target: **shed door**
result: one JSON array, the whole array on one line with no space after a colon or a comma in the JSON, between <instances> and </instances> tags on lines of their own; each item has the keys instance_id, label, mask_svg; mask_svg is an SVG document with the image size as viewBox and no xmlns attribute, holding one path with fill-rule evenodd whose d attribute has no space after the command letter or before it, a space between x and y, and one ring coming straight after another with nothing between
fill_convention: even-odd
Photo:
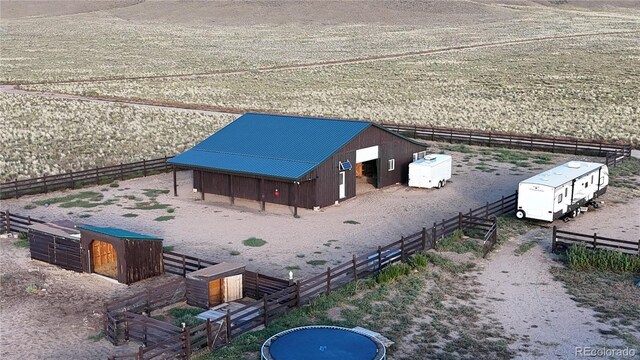
<instances>
[{"instance_id":1,"label":"shed door","mask_svg":"<svg viewBox=\"0 0 640 360\"><path fill-rule=\"evenodd\" d=\"M343 171L339 173L339 199L341 199L345 197L346 195L346 185L345 172Z\"/></svg>"},{"instance_id":2,"label":"shed door","mask_svg":"<svg viewBox=\"0 0 640 360\"><path fill-rule=\"evenodd\" d=\"M228 302L240 299L242 298L242 274L238 275L230 276L223 280L224 300L224 302Z\"/></svg>"},{"instance_id":3,"label":"shed door","mask_svg":"<svg viewBox=\"0 0 640 360\"><path fill-rule=\"evenodd\" d=\"M221 279L216 279L209 282L209 306L214 306L222 303L223 301L222 297L221 284L222 283Z\"/></svg>"}]
</instances>

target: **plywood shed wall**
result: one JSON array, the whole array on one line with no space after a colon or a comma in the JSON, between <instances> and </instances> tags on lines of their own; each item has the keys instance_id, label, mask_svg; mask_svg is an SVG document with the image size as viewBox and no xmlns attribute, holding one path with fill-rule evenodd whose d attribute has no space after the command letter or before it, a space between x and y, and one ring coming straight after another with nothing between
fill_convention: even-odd
<instances>
[{"instance_id":1,"label":"plywood shed wall","mask_svg":"<svg viewBox=\"0 0 640 360\"><path fill-rule=\"evenodd\" d=\"M245 266L231 263L220 263L188 274L186 278L186 292L187 302L189 305L196 306L207 309L219 304L240 299L243 297L242 284L242 275Z\"/></svg>"},{"instance_id":2,"label":"plywood shed wall","mask_svg":"<svg viewBox=\"0 0 640 360\"><path fill-rule=\"evenodd\" d=\"M37 260L46 262L72 271L82 272L83 270L81 255L80 234L73 223L65 221L40 224L34 224L29 226L28 235L31 258Z\"/></svg>"}]
</instances>

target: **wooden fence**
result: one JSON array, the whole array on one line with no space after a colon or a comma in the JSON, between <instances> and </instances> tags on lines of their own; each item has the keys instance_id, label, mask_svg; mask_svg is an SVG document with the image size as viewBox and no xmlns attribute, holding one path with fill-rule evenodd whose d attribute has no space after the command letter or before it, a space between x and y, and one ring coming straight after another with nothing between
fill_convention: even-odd
<instances>
[{"instance_id":1,"label":"wooden fence","mask_svg":"<svg viewBox=\"0 0 640 360\"><path fill-rule=\"evenodd\" d=\"M105 305L105 313L103 319L103 331L107 339L115 345L119 344L126 341L125 326L125 312L152 314L151 312L160 308L186 300L186 286L184 280L180 279L161 286L155 287L129 297L112 302Z\"/></svg>"},{"instance_id":2,"label":"wooden fence","mask_svg":"<svg viewBox=\"0 0 640 360\"><path fill-rule=\"evenodd\" d=\"M584 234L560 230L555 226L553 227L552 244L552 251L554 251L560 246L565 246L565 247L581 243L593 249L613 250L635 255L640 255L640 239L636 241L623 240L599 236L595 233L591 234Z\"/></svg>"},{"instance_id":3,"label":"wooden fence","mask_svg":"<svg viewBox=\"0 0 640 360\"><path fill-rule=\"evenodd\" d=\"M30 216L22 216L17 214L11 213L7 210L5 211L0 211L0 232L15 232L26 233L28 229L27 226L31 225L35 223L44 223L45 221L38 219L31 218Z\"/></svg>"},{"instance_id":4,"label":"wooden fence","mask_svg":"<svg viewBox=\"0 0 640 360\"><path fill-rule=\"evenodd\" d=\"M41 231L31 231L29 237L29 245L31 258L58 266L70 270L78 272L83 272L81 246L79 239L73 239L61 237L55 235L39 232Z\"/></svg>"},{"instance_id":5,"label":"wooden fence","mask_svg":"<svg viewBox=\"0 0 640 360\"><path fill-rule=\"evenodd\" d=\"M521 135L510 133L485 131L470 129L460 129L441 127L414 125L406 125L386 123L381 124L387 128L409 137L439 141L465 143L471 145L493 146L550 152L568 153L604 157L611 153L618 153L625 157L629 157L631 152L631 144L620 144L602 141L595 141L564 137L553 137L537 135Z\"/></svg>"},{"instance_id":6,"label":"wooden fence","mask_svg":"<svg viewBox=\"0 0 640 360\"><path fill-rule=\"evenodd\" d=\"M188 273L196 271L209 266L219 264L215 262L170 251L163 251L163 258L164 272L185 277Z\"/></svg>"},{"instance_id":7,"label":"wooden fence","mask_svg":"<svg viewBox=\"0 0 640 360\"><path fill-rule=\"evenodd\" d=\"M78 171L72 171L65 173L34 178L23 180L17 180L0 184L0 199L6 199L12 197L17 198L21 196L31 194L46 193L50 191L79 187L88 184L99 184L119 179L120 180L149 175L153 173L167 171L172 168L166 162L172 157L166 157L129 163L103 167L97 167L93 169Z\"/></svg>"}]
</instances>

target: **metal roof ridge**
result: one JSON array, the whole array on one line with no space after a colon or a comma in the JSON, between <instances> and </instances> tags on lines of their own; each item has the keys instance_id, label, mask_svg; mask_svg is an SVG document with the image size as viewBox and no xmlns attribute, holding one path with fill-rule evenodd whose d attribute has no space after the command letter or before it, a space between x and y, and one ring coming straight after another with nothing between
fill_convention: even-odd
<instances>
[{"instance_id":1,"label":"metal roof ridge","mask_svg":"<svg viewBox=\"0 0 640 360\"><path fill-rule=\"evenodd\" d=\"M370 124L374 124L374 122L369 120L347 119L327 117L314 116L300 115L287 114L267 113L251 112L247 112L240 116L239 118L245 115L252 115L267 116L278 117L299 118L309 120L333 121L342 122L349 122Z\"/></svg>"},{"instance_id":2,"label":"metal roof ridge","mask_svg":"<svg viewBox=\"0 0 640 360\"><path fill-rule=\"evenodd\" d=\"M293 162L311 164L317 164L313 161L297 160L293 159L283 158L264 156L234 152L228 152L216 150L201 149L193 148L188 151L200 151L210 153L216 153L232 155L236 155L248 157L276 160Z\"/></svg>"}]
</instances>

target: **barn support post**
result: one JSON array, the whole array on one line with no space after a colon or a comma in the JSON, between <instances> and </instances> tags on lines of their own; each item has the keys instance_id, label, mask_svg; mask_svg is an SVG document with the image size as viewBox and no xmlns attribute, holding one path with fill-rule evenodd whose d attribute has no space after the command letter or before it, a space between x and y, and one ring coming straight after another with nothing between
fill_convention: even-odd
<instances>
[{"instance_id":1,"label":"barn support post","mask_svg":"<svg viewBox=\"0 0 640 360\"><path fill-rule=\"evenodd\" d=\"M234 192L233 179L234 179L233 175L230 175L230 203L233 205L235 202Z\"/></svg>"},{"instance_id":2,"label":"barn support post","mask_svg":"<svg viewBox=\"0 0 640 360\"><path fill-rule=\"evenodd\" d=\"M298 211L299 193L300 183L296 181L294 187L295 185L294 204L294 218L299 218Z\"/></svg>"},{"instance_id":3,"label":"barn support post","mask_svg":"<svg viewBox=\"0 0 640 360\"><path fill-rule=\"evenodd\" d=\"M199 171L200 175L200 186L201 196L201 200L203 200L205 199L204 184L204 171L202 170Z\"/></svg>"},{"instance_id":4,"label":"barn support post","mask_svg":"<svg viewBox=\"0 0 640 360\"><path fill-rule=\"evenodd\" d=\"M174 166L172 167L173 173L173 183L174 197L177 197L177 174L176 167Z\"/></svg>"},{"instance_id":5,"label":"barn support post","mask_svg":"<svg viewBox=\"0 0 640 360\"><path fill-rule=\"evenodd\" d=\"M265 211L265 203L264 184L264 178L261 178L260 181L260 197L259 201L261 202L261 211Z\"/></svg>"}]
</instances>

